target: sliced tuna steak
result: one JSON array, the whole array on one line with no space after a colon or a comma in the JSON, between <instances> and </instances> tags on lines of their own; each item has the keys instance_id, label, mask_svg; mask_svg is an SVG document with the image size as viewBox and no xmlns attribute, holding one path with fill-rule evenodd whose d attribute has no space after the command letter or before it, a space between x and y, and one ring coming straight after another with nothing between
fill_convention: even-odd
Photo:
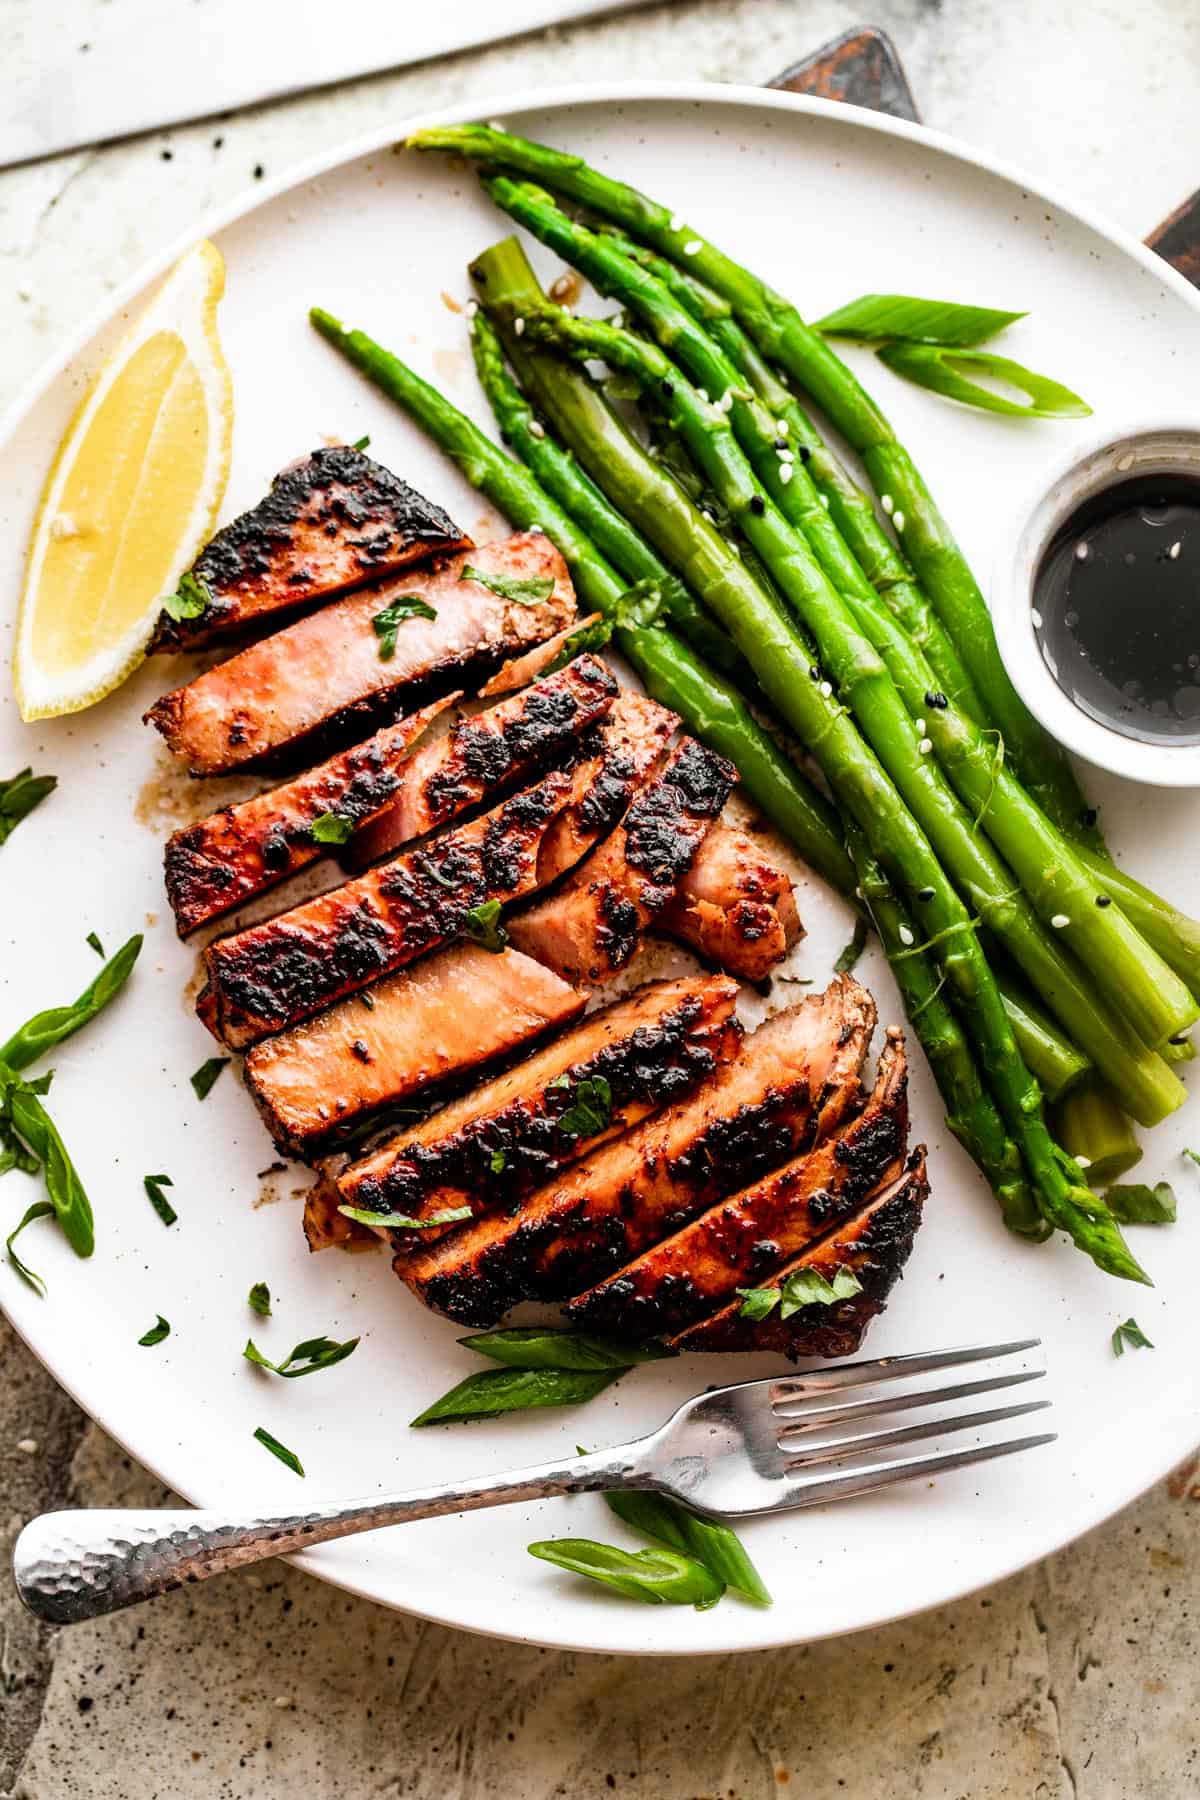
<instances>
[{"instance_id":1,"label":"sliced tuna steak","mask_svg":"<svg viewBox=\"0 0 1200 1800\"><path fill-rule=\"evenodd\" d=\"M353 995L314 1018L253 1047L246 1056L243 1076L279 1149L303 1157L336 1146L339 1137L383 1109L426 1095L429 1088L457 1079L530 1043L547 1030L572 1022L584 1009L585 997L548 970L509 948L497 954L463 943L378 982L366 995Z\"/></svg>"},{"instance_id":2,"label":"sliced tuna steak","mask_svg":"<svg viewBox=\"0 0 1200 1800\"><path fill-rule=\"evenodd\" d=\"M657 757L663 731L673 717L638 695L627 695L578 743L578 758L570 768L556 770L483 816L282 915L215 942L206 952L207 983L196 1005L201 1017L224 1043L238 1049L302 1020L382 976L483 927L478 908L490 902L507 903L560 875L562 847L589 843L610 828ZM568 815L572 822L567 830L554 830Z\"/></svg>"},{"instance_id":3,"label":"sliced tuna steak","mask_svg":"<svg viewBox=\"0 0 1200 1800\"><path fill-rule=\"evenodd\" d=\"M163 611L150 646L151 651L169 651L197 646L260 627L274 628L296 610L434 556L451 554L472 544L446 513L370 457L349 446L324 447L280 472L265 499L217 532L191 569L190 593L208 598L203 611L180 620Z\"/></svg>"},{"instance_id":4,"label":"sliced tuna steak","mask_svg":"<svg viewBox=\"0 0 1200 1800\"><path fill-rule=\"evenodd\" d=\"M342 743L412 705L455 686L470 685L505 657L540 642L565 626L574 614L574 595L565 563L544 534L527 533L452 557L434 570L414 572L336 600L162 696L145 715L192 773L202 776L309 753L313 743L332 739ZM509 599L463 573L469 567L502 581L554 581L546 599ZM399 616L416 603L435 612L433 619L418 610Z\"/></svg>"},{"instance_id":5,"label":"sliced tuna steak","mask_svg":"<svg viewBox=\"0 0 1200 1800\"><path fill-rule=\"evenodd\" d=\"M599 1280L683 1225L729 1190L765 1173L836 1127L859 1096L858 1074L874 1023L874 1005L867 991L843 976L825 992L770 1020L746 1041L742 1053L677 1105L647 1119L538 1190L511 1216L492 1214L460 1226L435 1245L396 1262L397 1272L426 1303L467 1325L492 1324L521 1299L564 1299Z\"/></svg>"},{"instance_id":6,"label":"sliced tuna steak","mask_svg":"<svg viewBox=\"0 0 1200 1800\"><path fill-rule=\"evenodd\" d=\"M477 1215L518 1201L557 1172L660 1107L681 1098L737 1051L741 1033L733 1017L738 986L728 977L715 976L654 983L592 1015L517 1066L456 1101L346 1170L338 1180L345 1201L363 1208L421 1217L468 1203ZM431 1241L423 1234L412 1238L413 1247Z\"/></svg>"}]
</instances>

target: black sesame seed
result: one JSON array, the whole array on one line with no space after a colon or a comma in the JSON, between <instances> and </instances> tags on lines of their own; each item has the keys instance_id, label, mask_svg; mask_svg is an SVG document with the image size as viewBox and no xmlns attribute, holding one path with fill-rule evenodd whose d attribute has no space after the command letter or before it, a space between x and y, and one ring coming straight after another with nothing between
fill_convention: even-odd
<instances>
[{"instance_id":1,"label":"black sesame seed","mask_svg":"<svg viewBox=\"0 0 1200 1800\"><path fill-rule=\"evenodd\" d=\"M1089 828L1094 827L1098 821L1098 812L1096 808L1086 808L1082 815L1082 823Z\"/></svg>"},{"instance_id":2,"label":"black sesame seed","mask_svg":"<svg viewBox=\"0 0 1200 1800\"><path fill-rule=\"evenodd\" d=\"M259 180L263 178L265 172L263 164L255 164L253 171L254 179Z\"/></svg>"},{"instance_id":3,"label":"black sesame seed","mask_svg":"<svg viewBox=\"0 0 1200 1800\"><path fill-rule=\"evenodd\" d=\"M161 160L165 161L169 161L173 160L173 151L167 148L165 148L160 151Z\"/></svg>"},{"instance_id":4,"label":"black sesame seed","mask_svg":"<svg viewBox=\"0 0 1200 1800\"><path fill-rule=\"evenodd\" d=\"M789 447L786 439L778 438L773 441L772 448L777 452L786 451Z\"/></svg>"},{"instance_id":5,"label":"black sesame seed","mask_svg":"<svg viewBox=\"0 0 1200 1800\"><path fill-rule=\"evenodd\" d=\"M948 700L946 694L940 691L931 691L924 695L926 706L937 709L944 709L948 707Z\"/></svg>"},{"instance_id":6,"label":"black sesame seed","mask_svg":"<svg viewBox=\"0 0 1200 1800\"><path fill-rule=\"evenodd\" d=\"M756 515L760 516L764 514L765 510L765 502L761 495L756 494L751 497L750 506L752 512Z\"/></svg>"},{"instance_id":7,"label":"black sesame seed","mask_svg":"<svg viewBox=\"0 0 1200 1800\"><path fill-rule=\"evenodd\" d=\"M796 454L799 461L803 464L807 463L811 460L812 450L807 446L801 445L796 448Z\"/></svg>"},{"instance_id":8,"label":"black sesame seed","mask_svg":"<svg viewBox=\"0 0 1200 1800\"><path fill-rule=\"evenodd\" d=\"M1096 898L1096 903L1098 907L1107 907L1112 904L1111 897L1105 894L1099 894Z\"/></svg>"},{"instance_id":9,"label":"black sesame seed","mask_svg":"<svg viewBox=\"0 0 1200 1800\"><path fill-rule=\"evenodd\" d=\"M661 383L661 392L664 397L669 399L673 397L674 391L673 383L669 380L664 379Z\"/></svg>"}]
</instances>

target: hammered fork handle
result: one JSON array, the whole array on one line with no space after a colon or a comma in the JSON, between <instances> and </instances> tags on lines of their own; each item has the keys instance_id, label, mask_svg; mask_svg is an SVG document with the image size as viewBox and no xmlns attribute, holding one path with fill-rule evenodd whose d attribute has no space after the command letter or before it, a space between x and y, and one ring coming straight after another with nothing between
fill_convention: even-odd
<instances>
[{"instance_id":1,"label":"hammered fork handle","mask_svg":"<svg viewBox=\"0 0 1200 1800\"><path fill-rule=\"evenodd\" d=\"M400 1523L525 1500L647 1484L633 1446L573 1457L494 1477L335 1504L274 1516L209 1511L132 1509L58 1511L41 1515L23 1528L13 1551L13 1572L20 1601L39 1619L61 1625L94 1618L231 1570L340 1538Z\"/></svg>"}]
</instances>

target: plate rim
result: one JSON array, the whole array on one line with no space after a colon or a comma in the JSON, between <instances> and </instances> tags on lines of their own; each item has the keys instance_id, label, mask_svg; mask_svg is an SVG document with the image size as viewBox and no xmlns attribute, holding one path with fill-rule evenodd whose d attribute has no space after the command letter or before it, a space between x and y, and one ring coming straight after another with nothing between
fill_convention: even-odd
<instances>
[{"instance_id":1,"label":"plate rim","mask_svg":"<svg viewBox=\"0 0 1200 1800\"><path fill-rule=\"evenodd\" d=\"M249 184L178 233L99 304L41 365L0 415L0 455L12 444L31 410L80 356L94 337L120 321L121 315L199 239L216 235L293 190L371 154L391 151L416 128L538 110L568 111L573 106L675 102L703 109L713 106L834 118L850 127L919 144L1044 200L1133 260L1200 315L1200 292L1156 252L1096 208L1072 198L1055 184L1030 176L1019 164L924 125L813 96L744 83L635 80L561 83L505 90L407 116L395 124L347 139L291 166L272 182ZM1115 1517L1167 1475L1177 1462L1175 1453L1161 1465L1142 1466L1117 1499L1081 1530L1068 1529L1031 1553L1022 1551L980 1580L949 1584L919 1603L815 1633L785 1629L751 1645L712 1641L666 1651L646 1645L616 1649L562 1633L549 1637L472 1622L379 1594L356 1568L330 1568L321 1548L297 1553L285 1559L344 1592L406 1614L477 1635L575 1653L648 1657L659 1655L712 1656L781 1649L878 1628L972 1596L1057 1553ZM90 1419L158 1479L179 1492L158 1463L86 1408L74 1387L32 1341L7 1305L0 1306L19 1338Z\"/></svg>"}]
</instances>

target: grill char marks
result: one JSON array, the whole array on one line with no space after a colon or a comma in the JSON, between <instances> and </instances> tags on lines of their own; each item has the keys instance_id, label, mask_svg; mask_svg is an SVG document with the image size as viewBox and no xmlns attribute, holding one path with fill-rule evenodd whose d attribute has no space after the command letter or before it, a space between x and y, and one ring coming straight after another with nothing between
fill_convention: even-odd
<instances>
[{"instance_id":1,"label":"grill char marks","mask_svg":"<svg viewBox=\"0 0 1200 1800\"><path fill-rule=\"evenodd\" d=\"M356 995L250 1049L244 1061L244 1078L280 1151L306 1157L336 1146L340 1135L387 1107L426 1098L430 1089L460 1079L485 1064L528 1045L550 1028L571 1024L584 1009L585 997L535 962L508 948L497 955L469 943L452 947L376 984L369 1010Z\"/></svg>"},{"instance_id":2,"label":"grill char marks","mask_svg":"<svg viewBox=\"0 0 1200 1800\"><path fill-rule=\"evenodd\" d=\"M586 861L560 891L532 907L511 923L513 941L572 981L599 982L628 964L646 928L667 905L737 779L735 768L688 736L673 750L659 775L637 794L620 826Z\"/></svg>"},{"instance_id":3,"label":"grill char marks","mask_svg":"<svg viewBox=\"0 0 1200 1800\"><path fill-rule=\"evenodd\" d=\"M660 916L658 928L688 944L709 962L748 981L762 981L803 933L790 880L785 872L767 858L746 831L719 823L703 839L690 866Z\"/></svg>"},{"instance_id":4,"label":"grill char marks","mask_svg":"<svg viewBox=\"0 0 1200 1800\"><path fill-rule=\"evenodd\" d=\"M402 782L411 746L433 719L458 696L452 696L412 715L285 784L172 833L166 845L164 861L165 884L180 936L184 936L270 889L327 852L327 847L313 840L311 828L318 816L334 812L357 828L386 809Z\"/></svg>"},{"instance_id":5,"label":"grill char marks","mask_svg":"<svg viewBox=\"0 0 1200 1800\"><path fill-rule=\"evenodd\" d=\"M630 784L646 774L664 727L655 703L631 695L579 741L574 766L556 770L483 816L289 912L215 942L206 952L207 982L196 1008L213 1033L235 1049L296 1023L380 977L464 935L471 910L492 899L506 904L561 874L562 845L588 847L572 815L595 814L596 791L612 776L609 759L618 768L617 797L623 802ZM597 835L611 820L597 820L592 829ZM550 829L566 817L568 822L556 833Z\"/></svg>"},{"instance_id":6,"label":"grill char marks","mask_svg":"<svg viewBox=\"0 0 1200 1800\"><path fill-rule=\"evenodd\" d=\"M817 1245L790 1261L763 1285L775 1286L797 1270L815 1271L829 1281L842 1266L854 1271L863 1291L833 1304L804 1306L783 1321L777 1310L756 1323L739 1317L741 1301L736 1301L670 1340L673 1348L683 1351L768 1351L792 1358L845 1356L857 1350L870 1320L884 1310L888 1297L910 1254L929 1190L924 1146L913 1149L902 1169L896 1169L860 1212Z\"/></svg>"},{"instance_id":7,"label":"grill char marks","mask_svg":"<svg viewBox=\"0 0 1200 1800\"><path fill-rule=\"evenodd\" d=\"M441 1242L396 1263L398 1273L426 1303L467 1325L492 1324L521 1299L562 1299L594 1284L713 1203L736 1180L754 1179L836 1126L858 1095L858 1074L874 1022L874 1005L864 989L841 977L825 992L760 1026L736 1061L727 1064L684 1101L597 1150L531 1196L514 1215L491 1215L456 1228Z\"/></svg>"},{"instance_id":8,"label":"grill char marks","mask_svg":"<svg viewBox=\"0 0 1200 1800\"><path fill-rule=\"evenodd\" d=\"M348 859L353 867L364 867L441 825L552 760L574 752L578 737L611 709L618 685L604 662L586 654L554 674L484 712L457 721L448 734L419 749L409 763L392 803L351 843Z\"/></svg>"},{"instance_id":9,"label":"grill char marks","mask_svg":"<svg viewBox=\"0 0 1200 1800\"><path fill-rule=\"evenodd\" d=\"M344 1200L359 1207L424 1217L448 1207L470 1204L477 1215L516 1203L571 1163L662 1106L677 1102L736 1052L742 1036L733 1015L738 986L726 976L659 982L594 1014L523 1063L456 1102L345 1171L338 1181ZM574 1108L583 1082L607 1081L612 1112L598 1114L599 1130L561 1130L560 1120ZM432 1241L428 1232L405 1240L396 1233L397 1248L424 1247Z\"/></svg>"},{"instance_id":10,"label":"grill char marks","mask_svg":"<svg viewBox=\"0 0 1200 1800\"><path fill-rule=\"evenodd\" d=\"M300 608L395 572L420 560L469 548L472 542L443 511L374 460L347 445L320 449L280 472L262 501L215 534L190 571L213 598L198 617L177 621L163 612L151 643L152 652L195 647L262 626L273 627Z\"/></svg>"},{"instance_id":11,"label":"grill char marks","mask_svg":"<svg viewBox=\"0 0 1200 1800\"><path fill-rule=\"evenodd\" d=\"M575 613L574 594L565 562L542 533L526 533L449 558L433 569L413 572L335 600L159 698L146 715L178 757L199 777L304 758L316 746L331 748L454 686L468 686L506 657L537 644L567 625ZM466 565L505 579L552 579L555 586L546 599L527 604L503 598L480 582L460 578ZM408 616L398 624L393 654L386 657L373 620L393 602L422 599L436 617Z\"/></svg>"},{"instance_id":12,"label":"grill char marks","mask_svg":"<svg viewBox=\"0 0 1200 1800\"><path fill-rule=\"evenodd\" d=\"M858 1115L813 1150L725 1200L596 1287L573 1300L566 1309L573 1325L643 1341L675 1333L734 1299L737 1288L757 1286L777 1268L861 1208L881 1183L899 1174L908 1135L907 1072L902 1035L892 1027L881 1055L873 1094Z\"/></svg>"}]
</instances>

